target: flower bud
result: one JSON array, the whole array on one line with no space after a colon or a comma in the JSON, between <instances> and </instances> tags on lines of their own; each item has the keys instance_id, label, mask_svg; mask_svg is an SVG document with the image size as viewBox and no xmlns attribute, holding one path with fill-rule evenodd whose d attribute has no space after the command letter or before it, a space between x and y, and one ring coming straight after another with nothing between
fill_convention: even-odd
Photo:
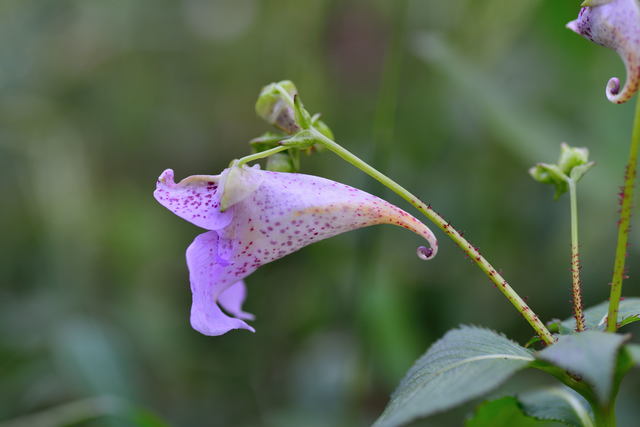
<instances>
[{"instance_id":1,"label":"flower bud","mask_svg":"<svg viewBox=\"0 0 640 427\"><path fill-rule=\"evenodd\" d=\"M561 152L557 164L540 163L531 168L529 172L533 179L542 183L554 185L556 190L555 195L556 199L567 191L569 181L578 182L582 177L595 163L588 160L589 152L587 148L581 147L572 147L565 143L561 143Z\"/></svg>"},{"instance_id":2,"label":"flower bud","mask_svg":"<svg viewBox=\"0 0 640 427\"><path fill-rule=\"evenodd\" d=\"M637 91L640 84L640 3L636 0L586 0L577 19L568 23L567 27L573 31L596 43L614 50L618 53L624 62L627 74L627 79L624 87L620 88L620 80L615 77L610 79L606 88L606 95L611 102L619 104L628 101Z\"/></svg>"},{"instance_id":3,"label":"flower bud","mask_svg":"<svg viewBox=\"0 0 640 427\"><path fill-rule=\"evenodd\" d=\"M563 142L561 145L561 153L558 162L558 166L565 175L569 176L573 168L588 163L589 151L586 147L571 147L567 144Z\"/></svg>"},{"instance_id":4,"label":"flower bud","mask_svg":"<svg viewBox=\"0 0 640 427\"><path fill-rule=\"evenodd\" d=\"M277 153L268 157L266 165L266 170L270 171L279 172L296 172L291 156L288 154L281 153Z\"/></svg>"},{"instance_id":5,"label":"flower bud","mask_svg":"<svg viewBox=\"0 0 640 427\"><path fill-rule=\"evenodd\" d=\"M294 106L294 99L297 94L297 90L294 84L290 81L281 81L281 82L269 84L263 88L256 103L255 109L258 115L269 123L275 126L288 134L293 134L299 131L301 127L297 124Z\"/></svg>"}]
</instances>

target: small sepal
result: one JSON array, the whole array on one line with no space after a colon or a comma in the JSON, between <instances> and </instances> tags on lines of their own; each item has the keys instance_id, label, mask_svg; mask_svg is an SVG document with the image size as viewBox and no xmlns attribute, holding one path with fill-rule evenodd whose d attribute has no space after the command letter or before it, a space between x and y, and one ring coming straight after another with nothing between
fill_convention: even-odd
<instances>
[{"instance_id":1,"label":"small sepal","mask_svg":"<svg viewBox=\"0 0 640 427\"><path fill-rule=\"evenodd\" d=\"M262 135L253 139L249 142L254 152L262 152L280 145L280 142L288 137L287 135L279 133L273 132L267 132Z\"/></svg>"},{"instance_id":2,"label":"small sepal","mask_svg":"<svg viewBox=\"0 0 640 427\"><path fill-rule=\"evenodd\" d=\"M584 0L581 5L581 7L593 7L603 5L609 3L610 3L614 0Z\"/></svg>"},{"instance_id":3,"label":"small sepal","mask_svg":"<svg viewBox=\"0 0 640 427\"><path fill-rule=\"evenodd\" d=\"M301 149L305 149L309 148L315 144L317 140L314 134L309 130L301 130L301 131L292 136L281 141L281 145L293 148Z\"/></svg>"},{"instance_id":4,"label":"small sepal","mask_svg":"<svg viewBox=\"0 0 640 427\"><path fill-rule=\"evenodd\" d=\"M568 191L568 186L567 177L558 166L553 164L539 163L528 170L533 179L544 184L553 184L555 187L555 193L554 198L557 199L563 194Z\"/></svg>"}]
</instances>

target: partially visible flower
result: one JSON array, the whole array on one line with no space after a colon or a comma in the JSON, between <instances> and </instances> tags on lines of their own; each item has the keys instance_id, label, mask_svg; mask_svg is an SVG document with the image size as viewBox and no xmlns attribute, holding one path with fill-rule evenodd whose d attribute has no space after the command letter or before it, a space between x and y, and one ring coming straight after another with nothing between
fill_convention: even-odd
<instances>
[{"instance_id":1,"label":"partially visible flower","mask_svg":"<svg viewBox=\"0 0 640 427\"><path fill-rule=\"evenodd\" d=\"M437 242L431 230L408 213L381 199L355 188L319 177L300 174L272 172L243 166L226 169L217 176L200 175L189 177L175 184L172 170L165 170L158 180L154 196L164 206L180 217L208 231L196 237L186 253L193 299L191 314L191 325L204 335L221 335L233 329L255 330L244 321L253 317L241 309L247 291L242 280L262 265L280 258L314 242L354 229L382 223L399 225L421 235L428 241L430 248L419 247L420 258L429 259L436 255Z\"/></svg>"},{"instance_id":2,"label":"partially visible flower","mask_svg":"<svg viewBox=\"0 0 640 427\"><path fill-rule=\"evenodd\" d=\"M627 79L623 88L620 87L620 80L614 77L609 80L606 89L607 97L611 102L620 104L629 100L637 91L640 85L640 2L636 0L588 0L582 4L587 6L582 8L577 19L568 23L567 27L575 32L596 43L615 50L621 57L625 64L627 75Z\"/></svg>"}]
</instances>

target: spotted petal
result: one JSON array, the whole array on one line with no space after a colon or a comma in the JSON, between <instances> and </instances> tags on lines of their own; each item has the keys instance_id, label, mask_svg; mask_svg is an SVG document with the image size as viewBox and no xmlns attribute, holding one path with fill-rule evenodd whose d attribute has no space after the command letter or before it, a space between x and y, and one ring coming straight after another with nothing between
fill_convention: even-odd
<instances>
[{"instance_id":1,"label":"spotted petal","mask_svg":"<svg viewBox=\"0 0 640 427\"><path fill-rule=\"evenodd\" d=\"M262 265L282 257L314 242L351 230L367 226L386 223L401 226L422 236L430 243L431 249L422 252L423 258L431 258L437 253L437 242L430 229L412 216L394 205L367 193L346 185L315 176L264 171L244 167L237 170L225 170L221 175L190 177L175 185L171 171L165 171L161 177L156 195L160 203L181 217L211 231L198 236L186 252L193 295L192 326L206 335L219 335L231 329L251 329L242 319L249 319L248 314L241 311L240 306L244 297L243 284L236 285ZM221 214L220 199L229 201L228 209ZM218 303L231 315L237 318L229 317L220 310Z\"/></svg>"}]
</instances>

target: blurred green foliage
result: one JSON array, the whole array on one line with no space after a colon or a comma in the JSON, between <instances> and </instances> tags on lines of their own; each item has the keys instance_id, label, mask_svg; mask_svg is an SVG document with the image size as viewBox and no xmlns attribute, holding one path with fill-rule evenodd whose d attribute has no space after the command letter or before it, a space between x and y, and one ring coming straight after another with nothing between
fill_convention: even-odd
<instances>
[{"instance_id":1,"label":"blurred green foliage","mask_svg":"<svg viewBox=\"0 0 640 427\"><path fill-rule=\"evenodd\" d=\"M568 317L570 296L568 200L552 201L550 189L535 183L526 172L533 163L555 159L560 141L588 147L597 165L579 188L585 301L588 306L606 300L615 241L617 184L621 183L633 106L608 104L603 93L608 78L625 72L616 54L586 42L563 27L579 11L576 0L373 0L183 0L3 0L0 7L0 420L15 420L2 426L36 425L241 426L367 426L383 409L389 394L415 358L448 329L461 324L485 325L524 343L531 335L529 327L472 264L443 234L438 257L426 264L414 256L417 237L389 226L362 230L319 243L263 268L250 277L246 310L256 314L256 335L237 331L218 338L201 336L189 327L190 294L183 252L199 230L159 206L151 197L156 177L169 166L180 176L221 171L232 159L249 153L248 141L267 130L252 110L260 87L274 80L293 79L310 111L320 111L341 144L370 161L430 203L479 247L544 319ZM302 170L351 184L406 206L371 180L326 152L303 159ZM638 295L640 226L633 228L626 295ZM638 380L629 379L619 403L621 426L638 398ZM471 406L435 418L427 425L459 425ZM545 378L521 375L508 389Z\"/></svg>"}]
</instances>

